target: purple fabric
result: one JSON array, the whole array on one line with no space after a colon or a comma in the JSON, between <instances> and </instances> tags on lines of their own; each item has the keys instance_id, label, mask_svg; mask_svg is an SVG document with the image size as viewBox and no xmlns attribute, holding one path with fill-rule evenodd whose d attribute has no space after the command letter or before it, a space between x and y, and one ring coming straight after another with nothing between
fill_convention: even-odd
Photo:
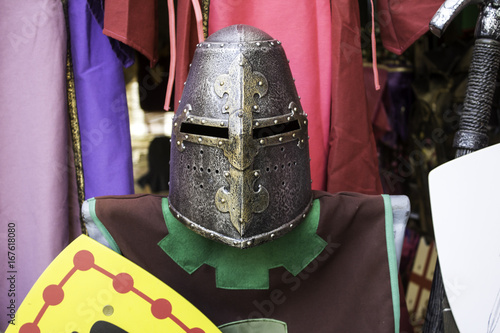
<instances>
[{"instance_id":1,"label":"purple fabric","mask_svg":"<svg viewBox=\"0 0 500 333\"><path fill-rule=\"evenodd\" d=\"M383 139L384 143L391 147L396 147L398 142L405 141L408 139L408 122L411 107L414 101L414 97L412 85L414 78L413 72L409 71L400 71L394 70L388 72L386 93L385 98L385 104L391 127L393 131L387 134Z\"/></svg>"},{"instance_id":2,"label":"purple fabric","mask_svg":"<svg viewBox=\"0 0 500 333\"><path fill-rule=\"evenodd\" d=\"M0 176L0 332L7 328L11 308L17 310L27 293L44 270L56 256L79 232L79 210L75 185L74 169L71 164L66 96L65 69L66 59L66 32L64 16L60 0L27 0L23 1L0 1L0 12L2 16L0 23L0 78Z\"/></svg>"},{"instance_id":3,"label":"purple fabric","mask_svg":"<svg viewBox=\"0 0 500 333\"><path fill-rule=\"evenodd\" d=\"M86 198L105 195L117 195L130 194L134 192L133 181L129 121L122 65L113 50L107 36L103 35L101 28L91 12L86 0L69 0L69 18L71 41L71 48L75 78L76 97L79 119L82 147L82 153Z\"/></svg>"}]
</instances>

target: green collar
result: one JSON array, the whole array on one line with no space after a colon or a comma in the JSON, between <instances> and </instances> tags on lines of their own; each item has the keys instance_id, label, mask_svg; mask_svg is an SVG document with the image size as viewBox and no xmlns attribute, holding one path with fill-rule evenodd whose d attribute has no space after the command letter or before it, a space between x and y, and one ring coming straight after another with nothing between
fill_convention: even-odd
<instances>
[{"instance_id":1,"label":"green collar","mask_svg":"<svg viewBox=\"0 0 500 333\"><path fill-rule=\"evenodd\" d=\"M320 207L319 200L315 200L312 208L305 220L289 233L271 242L243 250L210 240L199 235L189 229L172 215L168 207L168 198L162 198L162 209L167 228L169 233L158 244L166 254L187 272L192 275L201 265L206 264L216 269L216 287L226 289L269 289L269 270L282 266L295 276L299 273L322 252L328 243L315 233L318 227Z\"/></svg>"}]
</instances>

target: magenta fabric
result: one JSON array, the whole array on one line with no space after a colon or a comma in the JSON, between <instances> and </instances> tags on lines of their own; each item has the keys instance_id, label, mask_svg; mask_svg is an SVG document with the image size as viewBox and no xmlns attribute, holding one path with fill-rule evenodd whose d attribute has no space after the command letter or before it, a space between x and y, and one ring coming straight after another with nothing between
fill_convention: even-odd
<instances>
[{"instance_id":1,"label":"magenta fabric","mask_svg":"<svg viewBox=\"0 0 500 333\"><path fill-rule=\"evenodd\" d=\"M66 29L61 0L27 0L23 1L0 1L0 31L3 36L0 40L0 120L0 299L1 308L0 331L7 329L11 303L16 311L29 290L43 271L57 255L79 232L79 210L75 185L74 169L71 164L66 96ZM15 245L9 249L10 244Z\"/></svg>"},{"instance_id":2,"label":"magenta fabric","mask_svg":"<svg viewBox=\"0 0 500 333\"><path fill-rule=\"evenodd\" d=\"M274 38L280 40L289 60L292 73L296 80L295 84L304 110L309 116L309 146L311 158L312 188L319 190L326 189L326 161L328 150L328 141L330 118L331 68L331 27L330 2L326 0L293 1L265 0L242 1L230 0L210 0L209 34L227 26L235 24L248 24L263 30Z\"/></svg>"},{"instance_id":3,"label":"magenta fabric","mask_svg":"<svg viewBox=\"0 0 500 333\"><path fill-rule=\"evenodd\" d=\"M77 105L81 137L82 157L85 186L85 198L104 195L118 195L134 193L129 120L122 63L117 57L111 46L107 36L102 33L102 29L90 10L86 0L71 0L68 4L69 20Z\"/></svg>"}]
</instances>

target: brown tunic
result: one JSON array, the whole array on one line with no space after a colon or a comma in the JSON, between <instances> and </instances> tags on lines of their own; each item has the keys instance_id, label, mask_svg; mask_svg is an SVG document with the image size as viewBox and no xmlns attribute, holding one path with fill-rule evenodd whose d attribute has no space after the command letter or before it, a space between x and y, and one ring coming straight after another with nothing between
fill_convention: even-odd
<instances>
[{"instance_id":1,"label":"brown tunic","mask_svg":"<svg viewBox=\"0 0 500 333\"><path fill-rule=\"evenodd\" d=\"M178 292L198 308L217 325L244 319L265 317L280 320L287 323L289 332L394 332L399 326L399 304L395 304L399 299L397 276L392 275L392 288L387 247L386 226L386 209L382 196L373 196L351 193L330 194L323 192L315 192L315 196L320 202L320 218L317 234L328 243L324 250L301 272L295 276L282 267L270 270L269 290L233 290L216 288L215 269L205 264L190 275L180 267L157 245L168 233L162 211L161 196L149 195L111 196L97 198L95 202L95 214L113 238L124 256L153 274Z\"/></svg>"}]
</instances>

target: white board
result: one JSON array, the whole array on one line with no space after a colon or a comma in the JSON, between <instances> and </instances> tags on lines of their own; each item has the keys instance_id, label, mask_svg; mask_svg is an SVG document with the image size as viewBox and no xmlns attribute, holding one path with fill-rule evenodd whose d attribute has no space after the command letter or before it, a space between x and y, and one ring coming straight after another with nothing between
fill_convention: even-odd
<instances>
[{"instance_id":1,"label":"white board","mask_svg":"<svg viewBox=\"0 0 500 333\"><path fill-rule=\"evenodd\" d=\"M438 255L446 292L457 325L461 333L495 332L500 333L500 290L500 143L443 164L432 171L429 176L429 184L432 213Z\"/></svg>"}]
</instances>

